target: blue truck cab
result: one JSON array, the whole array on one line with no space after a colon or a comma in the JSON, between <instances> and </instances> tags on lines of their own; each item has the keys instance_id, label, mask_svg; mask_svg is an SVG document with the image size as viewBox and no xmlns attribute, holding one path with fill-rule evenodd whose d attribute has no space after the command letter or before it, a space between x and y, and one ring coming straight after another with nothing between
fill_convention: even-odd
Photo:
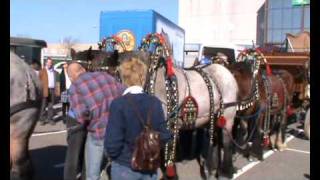
<instances>
[{"instance_id":1,"label":"blue truck cab","mask_svg":"<svg viewBox=\"0 0 320 180\"><path fill-rule=\"evenodd\" d=\"M177 25L153 10L130 10L126 11L102 11L100 14L100 42L103 38L115 35L120 36L123 40L127 51L136 50L140 46L143 38L149 33L159 33L163 32L168 34L170 43L173 50L173 56L175 65L181 67L183 66L184 55L184 51L185 31Z\"/></svg>"}]
</instances>

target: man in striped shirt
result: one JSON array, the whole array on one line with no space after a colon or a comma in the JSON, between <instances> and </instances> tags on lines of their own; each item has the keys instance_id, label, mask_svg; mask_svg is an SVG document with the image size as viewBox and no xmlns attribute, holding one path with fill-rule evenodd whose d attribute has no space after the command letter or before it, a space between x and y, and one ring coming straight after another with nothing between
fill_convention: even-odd
<instances>
[{"instance_id":1,"label":"man in striped shirt","mask_svg":"<svg viewBox=\"0 0 320 180\"><path fill-rule=\"evenodd\" d=\"M71 63L68 67L68 74L72 84L70 87L70 109L72 109L78 122L86 125L88 133L87 134L87 138L85 146L86 180L96 180L100 179L100 169L103 158L103 141L105 133L106 125L108 121L109 113L109 108L111 101L122 94L125 88L125 86L118 82L111 76L105 72L86 72L84 68L78 63Z\"/></svg>"}]
</instances>

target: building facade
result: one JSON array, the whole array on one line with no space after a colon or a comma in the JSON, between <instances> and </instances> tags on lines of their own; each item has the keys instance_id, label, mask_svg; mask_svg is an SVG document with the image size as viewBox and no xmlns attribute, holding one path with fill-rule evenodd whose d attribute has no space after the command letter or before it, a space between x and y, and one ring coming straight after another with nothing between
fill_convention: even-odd
<instances>
[{"instance_id":1,"label":"building facade","mask_svg":"<svg viewBox=\"0 0 320 180\"><path fill-rule=\"evenodd\" d=\"M216 44L229 43L240 45L246 45L251 44L256 41L257 13L259 9L263 4L265 0L245 0L241 1L237 0L179 0L179 26L185 29L185 42L188 43Z\"/></svg>"},{"instance_id":2,"label":"building facade","mask_svg":"<svg viewBox=\"0 0 320 180\"><path fill-rule=\"evenodd\" d=\"M257 44L262 46L266 43L271 44L283 44L286 38L287 33L293 34L297 34L305 31L310 32L310 0L266 0L263 6L258 10L257 25Z\"/></svg>"}]
</instances>

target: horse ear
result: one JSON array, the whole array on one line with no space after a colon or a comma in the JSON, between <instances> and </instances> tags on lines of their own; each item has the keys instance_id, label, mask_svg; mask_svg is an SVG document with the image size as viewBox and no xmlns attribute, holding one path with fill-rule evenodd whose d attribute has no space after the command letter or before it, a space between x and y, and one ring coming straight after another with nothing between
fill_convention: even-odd
<instances>
[{"instance_id":1,"label":"horse ear","mask_svg":"<svg viewBox=\"0 0 320 180\"><path fill-rule=\"evenodd\" d=\"M87 52L87 61L91 61L93 59L92 50L92 46L90 46Z\"/></svg>"},{"instance_id":2,"label":"horse ear","mask_svg":"<svg viewBox=\"0 0 320 180\"><path fill-rule=\"evenodd\" d=\"M114 50L113 54L111 55L110 62L109 62L111 66L118 66L119 64L119 59L118 61L119 57L119 53L118 50Z\"/></svg>"}]
</instances>

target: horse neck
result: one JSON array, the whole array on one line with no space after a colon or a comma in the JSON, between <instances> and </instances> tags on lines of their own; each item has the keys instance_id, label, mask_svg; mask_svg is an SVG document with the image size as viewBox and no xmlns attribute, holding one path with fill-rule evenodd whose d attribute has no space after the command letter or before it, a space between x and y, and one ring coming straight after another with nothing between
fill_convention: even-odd
<instances>
[{"instance_id":1,"label":"horse neck","mask_svg":"<svg viewBox=\"0 0 320 180\"><path fill-rule=\"evenodd\" d=\"M158 98L159 98L163 105L163 107L165 112L166 112L166 108L164 108L165 107L164 103L166 103L166 97L165 80L165 72L166 72L164 67L159 67L154 73L156 74L156 78L154 83L154 95Z\"/></svg>"},{"instance_id":2,"label":"horse neck","mask_svg":"<svg viewBox=\"0 0 320 180\"><path fill-rule=\"evenodd\" d=\"M239 88L239 96L241 100L244 99L248 98L251 94L252 93L252 89L255 85L253 74L249 72L244 72L244 70L240 70L236 68L235 69L231 68L228 69L233 73L236 80L238 84Z\"/></svg>"}]
</instances>

